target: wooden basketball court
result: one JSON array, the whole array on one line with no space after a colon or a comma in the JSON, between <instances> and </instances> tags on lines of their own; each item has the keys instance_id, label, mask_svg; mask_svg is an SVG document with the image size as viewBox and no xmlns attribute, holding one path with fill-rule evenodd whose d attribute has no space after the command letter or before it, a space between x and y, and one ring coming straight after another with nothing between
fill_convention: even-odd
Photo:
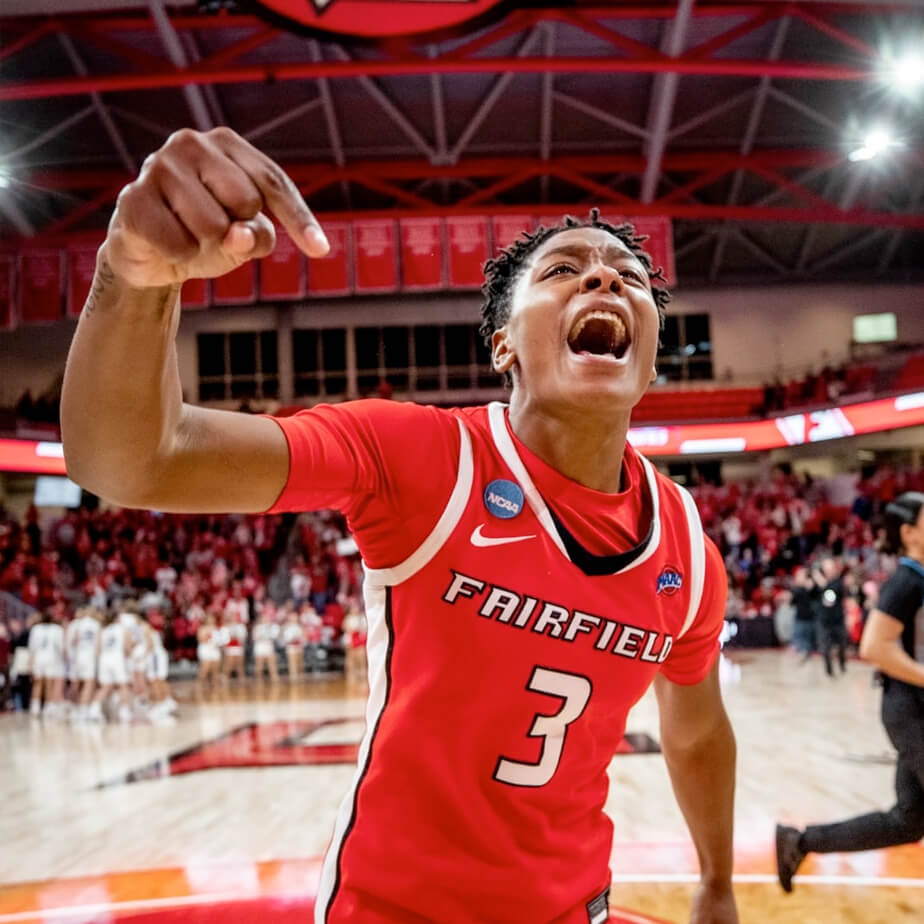
<instances>
[{"instance_id":1,"label":"wooden basketball court","mask_svg":"<svg viewBox=\"0 0 924 924\"><path fill-rule=\"evenodd\" d=\"M0 922L199 921L277 919L306 920L338 802L349 784L363 717L364 691L334 679L273 686L246 681L200 695L192 684L175 686L183 707L176 725L74 726L11 715L0 716ZM835 820L892 804L893 754L878 719L879 691L872 686L870 667L851 661L846 676L827 679L817 658L803 665L794 655L769 652L734 653L723 661L723 684L739 747L736 829L736 890L743 922L896 924L924 920L924 847L917 845L876 852L810 857L796 880L795 893L784 896L776 881L773 853L773 824ZM627 751L612 760L608 810L617 825L613 853L613 922L685 922L697 872L696 860L659 754L646 752L659 739L654 697L649 693L629 717Z\"/></svg>"}]
</instances>

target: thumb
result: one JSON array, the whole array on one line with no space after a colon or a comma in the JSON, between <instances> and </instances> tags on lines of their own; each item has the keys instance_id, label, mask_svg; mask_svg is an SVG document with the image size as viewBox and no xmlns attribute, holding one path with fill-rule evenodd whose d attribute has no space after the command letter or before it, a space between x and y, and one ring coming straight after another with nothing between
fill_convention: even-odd
<instances>
[{"instance_id":1,"label":"thumb","mask_svg":"<svg viewBox=\"0 0 924 924\"><path fill-rule=\"evenodd\" d=\"M276 241L275 230L271 221L263 213L258 213L255 217L246 221L236 221L231 224L222 242L222 249L230 256L238 261L266 256L274 249Z\"/></svg>"}]
</instances>

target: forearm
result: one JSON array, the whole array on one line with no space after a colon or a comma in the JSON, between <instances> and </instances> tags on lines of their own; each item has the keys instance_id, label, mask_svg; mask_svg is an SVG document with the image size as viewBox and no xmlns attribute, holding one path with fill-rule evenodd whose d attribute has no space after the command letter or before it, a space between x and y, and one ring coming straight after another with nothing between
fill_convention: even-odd
<instances>
[{"instance_id":1,"label":"forearm","mask_svg":"<svg viewBox=\"0 0 924 924\"><path fill-rule=\"evenodd\" d=\"M860 653L864 659L873 663L884 673L897 680L920 687L924 687L924 666L911 658L897 642L879 640L873 643L861 644Z\"/></svg>"},{"instance_id":2,"label":"forearm","mask_svg":"<svg viewBox=\"0 0 924 924\"><path fill-rule=\"evenodd\" d=\"M133 290L113 273L101 251L91 291L80 318L68 356L62 392L61 421L65 458L69 475L89 490L127 506L142 506L147 469L168 448L176 432L182 411L182 395L176 357L175 337L179 316L179 285Z\"/></svg>"},{"instance_id":3,"label":"forearm","mask_svg":"<svg viewBox=\"0 0 924 924\"><path fill-rule=\"evenodd\" d=\"M702 879L707 882L730 883L733 864L733 828L736 746L730 723L723 711L712 731L696 742L684 747L671 747L666 739L662 745L676 799L685 819L698 854Z\"/></svg>"}]
</instances>

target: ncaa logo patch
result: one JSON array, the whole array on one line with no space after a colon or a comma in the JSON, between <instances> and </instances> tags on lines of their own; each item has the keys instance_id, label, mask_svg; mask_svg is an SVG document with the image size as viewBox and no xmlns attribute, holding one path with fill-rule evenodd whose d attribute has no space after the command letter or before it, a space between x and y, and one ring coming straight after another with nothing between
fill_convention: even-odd
<instances>
[{"instance_id":1,"label":"ncaa logo patch","mask_svg":"<svg viewBox=\"0 0 924 924\"><path fill-rule=\"evenodd\" d=\"M663 593L668 596L672 595L682 588L683 582L683 576L677 569L667 565L658 576L656 593L659 594Z\"/></svg>"},{"instance_id":2,"label":"ncaa logo patch","mask_svg":"<svg viewBox=\"0 0 924 924\"><path fill-rule=\"evenodd\" d=\"M493 480L485 489L483 498L486 509L493 515L502 519L507 519L515 517L522 511L524 502L524 494L517 483L507 480Z\"/></svg>"}]
</instances>

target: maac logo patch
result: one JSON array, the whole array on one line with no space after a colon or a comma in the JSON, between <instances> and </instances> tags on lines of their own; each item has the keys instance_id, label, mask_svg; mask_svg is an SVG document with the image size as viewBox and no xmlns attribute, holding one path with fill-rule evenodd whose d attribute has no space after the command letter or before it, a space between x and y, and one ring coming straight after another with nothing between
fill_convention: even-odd
<instances>
[{"instance_id":1,"label":"maac logo patch","mask_svg":"<svg viewBox=\"0 0 924 924\"><path fill-rule=\"evenodd\" d=\"M671 566L666 566L659 575L657 581L657 594L664 594L668 596L672 595L682 588L683 582L683 575L675 568Z\"/></svg>"}]
</instances>

